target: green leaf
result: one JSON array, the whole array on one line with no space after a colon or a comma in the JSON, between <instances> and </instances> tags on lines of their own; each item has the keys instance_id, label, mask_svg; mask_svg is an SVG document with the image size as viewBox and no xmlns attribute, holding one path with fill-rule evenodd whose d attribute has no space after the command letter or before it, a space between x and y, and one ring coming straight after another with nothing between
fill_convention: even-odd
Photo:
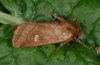
<instances>
[{"instance_id":1,"label":"green leaf","mask_svg":"<svg viewBox=\"0 0 100 65\"><path fill-rule=\"evenodd\" d=\"M24 23L23 19L21 18L14 17L8 14L6 14L2 12L0 12L0 23L5 24L18 25Z\"/></svg>"},{"instance_id":2,"label":"green leaf","mask_svg":"<svg viewBox=\"0 0 100 65\"><path fill-rule=\"evenodd\" d=\"M0 0L0 3L12 14L5 14L8 16L7 18L5 15L0 17L0 22L5 22L8 24L4 24L4 23L0 25L0 65L100 65L100 61L98 57L100 56L99 54L97 55L94 47L100 45L100 28L99 30L100 26L100 1L98 0L60 0ZM14 27L10 25L6 25L9 24L13 24L13 23L17 25L20 24L17 22L23 23L23 21L24 19L24 21L29 22L27 21L46 22L47 22L53 19L52 18L51 14L53 14L55 13L59 16L61 16L65 18L66 19L74 19L72 20L78 19L75 21L79 24L80 24L82 31L81 40L87 44L93 49L88 49L83 46L78 44L79 43L72 42L71 41L69 45L66 45L55 52L56 48L59 47L59 43L58 45L49 45L36 47L26 48L16 48L12 47L11 39L12 39L14 29L13 29ZM2 13L4 14L6 13ZM14 16L14 20L13 18ZM23 20L21 19L23 18Z\"/></svg>"},{"instance_id":3,"label":"green leaf","mask_svg":"<svg viewBox=\"0 0 100 65\"><path fill-rule=\"evenodd\" d=\"M100 26L100 4L99 6L100 2L100 1L96 0L98 1L94 0L91 0L91 3L90 0L82 0L84 1L80 1L78 5L77 3L77 5L73 10L72 14L76 17L77 17L77 22L80 23L82 30L83 34L82 38L83 36L83 39L87 42L85 43L89 43L90 46L100 45L100 28L99 30Z\"/></svg>"}]
</instances>

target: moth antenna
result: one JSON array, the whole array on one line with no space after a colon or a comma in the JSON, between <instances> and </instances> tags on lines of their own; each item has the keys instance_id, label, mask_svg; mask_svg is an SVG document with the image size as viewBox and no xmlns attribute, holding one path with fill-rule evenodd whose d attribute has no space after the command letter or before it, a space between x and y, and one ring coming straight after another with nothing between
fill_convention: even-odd
<instances>
[{"instance_id":1,"label":"moth antenna","mask_svg":"<svg viewBox=\"0 0 100 65\"><path fill-rule=\"evenodd\" d=\"M91 49L86 45L79 39L77 39L77 42L88 49Z\"/></svg>"}]
</instances>

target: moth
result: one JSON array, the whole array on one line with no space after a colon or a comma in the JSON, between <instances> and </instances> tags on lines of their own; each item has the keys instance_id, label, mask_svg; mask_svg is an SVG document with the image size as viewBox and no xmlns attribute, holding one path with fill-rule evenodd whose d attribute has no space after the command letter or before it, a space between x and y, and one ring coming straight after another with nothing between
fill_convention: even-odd
<instances>
[{"instance_id":1,"label":"moth","mask_svg":"<svg viewBox=\"0 0 100 65\"><path fill-rule=\"evenodd\" d=\"M65 19L61 17L55 16L55 20L54 21L56 22L50 22L52 23L48 22L42 23L30 22L22 24L18 26L17 27L17 28L14 32L13 38L12 39L13 47L20 48L26 47L39 46L47 45L52 44L56 44L61 42L65 42L66 43L61 43L61 46L65 45L64 44L69 42L75 39L79 39L81 33L81 29L80 27L75 21L71 20L65 20Z\"/></svg>"}]
</instances>

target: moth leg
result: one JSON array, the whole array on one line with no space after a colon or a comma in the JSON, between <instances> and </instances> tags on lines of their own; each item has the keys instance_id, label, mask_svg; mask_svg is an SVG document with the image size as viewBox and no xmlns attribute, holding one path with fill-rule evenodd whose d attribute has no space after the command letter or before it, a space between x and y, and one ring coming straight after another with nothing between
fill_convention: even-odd
<instances>
[{"instance_id":1,"label":"moth leg","mask_svg":"<svg viewBox=\"0 0 100 65\"><path fill-rule=\"evenodd\" d=\"M58 52L60 48L66 44L66 42L62 43L61 43L59 47L58 46L50 56L54 55Z\"/></svg>"},{"instance_id":2,"label":"moth leg","mask_svg":"<svg viewBox=\"0 0 100 65\"><path fill-rule=\"evenodd\" d=\"M44 11L49 13L48 14L54 17L55 18L53 20L57 19L59 23L60 22L66 21L64 19L64 18L58 16L56 15L58 14L54 13L47 12L49 11L45 9Z\"/></svg>"},{"instance_id":3,"label":"moth leg","mask_svg":"<svg viewBox=\"0 0 100 65\"><path fill-rule=\"evenodd\" d=\"M67 43L65 42L61 44L60 45L56 50L57 51Z\"/></svg>"},{"instance_id":4,"label":"moth leg","mask_svg":"<svg viewBox=\"0 0 100 65\"><path fill-rule=\"evenodd\" d=\"M82 42L81 41L80 39L75 40L80 44L87 48L87 49L91 49L89 47Z\"/></svg>"},{"instance_id":5,"label":"moth leg","mask_svg":"<svg viewBox=\"0 0 100 65\"><path fill-rule=\"evenodd\" d=\"M52 21L53 22L57 19L55 18L53 18Z\"/></svg>"},{"instance_id":6,"label":"moth leg","mask_svg":"<svg viewBox=\"0 0 100 65\"><path fill-rule=\"evenodd\" d=\"M56 12L55 14L51 15L54 17L54 21L56 18L58 21L58 23L64 22L65 21L64 18L57 16Z\"/></svg>"}]
</instances>

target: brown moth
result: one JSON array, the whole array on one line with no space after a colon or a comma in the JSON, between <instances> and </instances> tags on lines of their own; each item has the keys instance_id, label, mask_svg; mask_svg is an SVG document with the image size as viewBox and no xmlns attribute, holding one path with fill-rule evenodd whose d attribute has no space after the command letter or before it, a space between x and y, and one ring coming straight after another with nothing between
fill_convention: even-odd
<instances>
[{"instance_id":1,"label":"brown moth","mask_svg":"<svg viewBox=\"0 0 100 65\"><path fill-rule=\"evenodd\" d=\"M69 42L73 40L74 39L78 39L80 36L81 30L79 25L75 23L77 22L70 20L64 20L63 18L59 17L56 16L55 19L56 17L56 21L60 22L58 23L47 23L49 22L42 23L30 22L19 25L15 31L14 34L12 41L14 47L19 48L27 47L36 46L40 46L45 45L54 44L62 42Z\"/></svg>"}]
</instances>

